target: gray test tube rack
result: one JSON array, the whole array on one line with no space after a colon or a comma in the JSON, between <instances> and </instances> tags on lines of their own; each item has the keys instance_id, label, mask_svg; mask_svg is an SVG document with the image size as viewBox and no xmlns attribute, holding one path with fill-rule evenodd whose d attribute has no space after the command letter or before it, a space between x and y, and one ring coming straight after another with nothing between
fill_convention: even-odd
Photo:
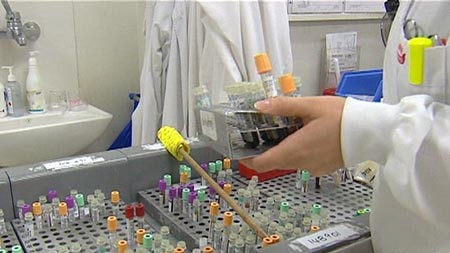
<instances>
[{"instance_id":1,"label":"gray test tube rack","mask_svg":"<svg viewBox=\"0 0 450 253\"><path fill-rule=\"evenodd\" d=\"M65 246L70 247L70 243L80 243L82 247L81 252L89 253L96 252L96 238L100 236L108 238L107 221L107 217L112 215L112 206L110 201L105 201L105 214L101 216L99 221L95 223L89 220L78 220L70 223L69 228L63 229L56 227L47 227L35 232L33 237L29 239L24 239L24 227L20 220L16 219L11 222L15 230L19 236L20 242L25 252L33 252L56 253L59 246ZM117 231L118 240L127 240L126 227L126 220L124 213L125 204L122 202L119 203L119 213ZM144 222L144 229L151 233L155 233L155 230L146 222ZM135 227L137 227L137 221L135 218L134 221ZM107 249L109 253L109 246L107 242Z\"/></svg>"}]
</instances>

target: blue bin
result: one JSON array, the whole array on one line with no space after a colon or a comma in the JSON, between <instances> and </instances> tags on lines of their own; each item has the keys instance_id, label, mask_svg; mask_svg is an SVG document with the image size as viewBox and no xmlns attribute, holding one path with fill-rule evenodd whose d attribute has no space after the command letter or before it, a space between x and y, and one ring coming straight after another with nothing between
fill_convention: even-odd
<instances>
[{"instance_id":1,"label":"blue bin","mask_svg":"<svg viewBox=\"0 0 450 253\"><path fill-rule=\"evenodd\" d=\"M132 128L132 124L131 120L130 120L109 148L108 150L120 149L121 148L130 147L131 145ZM140 97L140 94L133 93L129 93L129 98L134 101L133 107L133 111L135 110L138 105Z\"/></svg>"},{"instance_id":2,"label":"blue bin","mask_svg":"<svg viewBox=\"0 0 450 253\"><path fill-rule=\"evenodd\" d=\"M339 84L336 90L336 95L344 97L352 97L358 99L369 101L374 101L376 93L377 95L381 95L380 84L382 87L382 69L374 69L372 70L367 70L351 72L347 72L343 74Z\"/></svg>"}]
</instances>

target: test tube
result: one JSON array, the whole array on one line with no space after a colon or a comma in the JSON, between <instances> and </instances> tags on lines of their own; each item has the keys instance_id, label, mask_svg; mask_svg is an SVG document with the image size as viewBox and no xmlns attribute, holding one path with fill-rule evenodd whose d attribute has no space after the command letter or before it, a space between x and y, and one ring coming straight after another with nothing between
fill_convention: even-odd
<instances>
[{"instance_id":1,"label":"test tube","mask_svg":"<svg viewBox=\"0 0 450 253\"><path fill-rule=\"evenodd\" d=\"M233 180L232 179L233 171L230 169L226 169L228 170L225 170L226 175L225 179L226 183L231 184L232 184Z\"/></svg>"},{"instance_id":2,"label":"test tube","mask_svg":"<svg viewBox=\"0 0 450 253\"><path fill-rule=\"evenodd\" d=\"M194 209L193 205L194 201L196 198L196 192L194 191L190 191L189 195L188 204L188 217L192 218L193 216L193 209Z\"/></svg>"},{"instance_id":3,"label":"test tube","mask_svg":"<svg viewBox=\"0 0 450 253\"><path fill-rule=\"evenodd\" d=\"M304 217L302 223L302 229L303 227L302 232L305 233L309 233L311 228L312 223L312 219L309 217Z\"/></svg>"},{"instance_id":4,"label":"test tube","mask_svg":"<svg viewBox=\"0 0 450 253\"><path fill-rule=\"evenodd\" d=\"M189 188L185 188L183 189L182 198L182 213L186 215L188 214L188 203L190 190Z\"/></svg>"},{"instance_id":5,"label":"test tube","mask_svg":"<svg viewBox=\"0 0 450 253\"><path fill-rule=\"evenodd\" d=\"M41 203L39 202L35 202L32 204L32 208L35 221L36 227L36 228L38 231L43 229L42 209ZM1 235L1 231L0 233Z\"/></svg>"},{"instance_id":6,"label":"test tube","mask_svg":"<svg viewBox=\"0 0 450 253\"><path fill-rule=\"evenodd\" d=\"M217 195L215 189L211 186L209 186L209 198L211 202L213 202L217 201Z\"/></svg>"},{"instance_id":7,"label":"test tube","mask_svg":"<svg viewBox=\"0 0 450 253\"><path fill-rule=\"evenodd\" d=\"M169 174L165 174L164 177L164 179L166 183L166 194L165 192L166 197L166 199L169 194L169 189L172 185L172 176Z\"/></svg>"},{"instance_id":8,"label":"test tube","mask_svg":"<svg viewBox=\"0 0 450 253\"><path fill-rule=\"evenodd\" d=\"M162 237L162 241L166 241L165 240L169 241L170 229L168 226L162 226L160 230L160 234Z\"/></svg>"},{"instance_id":9,"label":"test tube","mask_svg":"<svg viewBox=\"0 0 450 253\"><path fill-rule=\"evenodd\" d=\"M96 253L106 253L107 251L107 239L103 236L100 235L100 236L96 238Z\"/></svg>"},{"instance_id":10,"label":"test tube","mask_svg":"<svg viewBox=\"0 0 450 253\"><path fill-rule=\"evenodd\" d=\"M41 195L38 197L38 201L42 204L40 205L43 205L47 203L47 196L43 195Z\"/></svg>"},{"instance_id":11,"label":"test tube","mask_svg":"<svg viewBox=\"0 0 450 253\"><path fill-rule=\"evenodd\" d=\"M302 188L302 171L301 169L297 169L295 178L296 178L295 188L301 190Z\"/></svg>"},{"instance_id":12,"label":"test tube","mask_svg":"<svg viewBox=\"0 0 450 253\"><path fill-rule=\"evenodd\" d=\"M252 233L248 233L246 237L245 244L244 253L250 253L251 251L251 250L255 244L256 239L256 235Z\"/></svg>"},{"instance_id":13,"label":"test tube","mask_svg":"<svg viewBox=\"0 0 450 253\"><path fill-rule=\"evenodd\" d=\"M217 173L218 174L217 177L217 181L220 182L222 181L226 183L226 171L222 170Z\"/></svg>"},{"instance_id":14,"label":"test tube","mask_svg":"<svg viewBox=\"0 0 450 253\"><path fill-rule=\"evenodd\" d=\"M322 177L318 176L320 177L315 177L315 187L316 189L320 189L321 187L321 185Z\"/></svg>"},{"instance_id":15,"label":"test tube","mask_svg":"<svg viewBox=\"0 0 450 253\"><path fill-rule=\"evenodd\" d=\"M138 229L144 229L145 210L145 207L143 203L140 202L135 205L135 211L137 222L138 223L137 226Z\"/></svg>"},{"instance_id":16,"label":"test tube","mask_svg":"<svg viewBox=\"0 0 450 253\"><path fill-rule=\"evenodd\" d=\"M57 191L55 190L49 190L48 193L47 198L50 203L53 199L58 197Z\"/></svg>"},{"instance_id":17,"label":"test tube","mask_svg":"<svg viewBox=\"0 0 450 253\"><path fill-rule=\"evenodd\" d=\"M99 209L100 215L102 215L106 214L106 209L105 200L106 198L103 192L101 192L96 195L96 198L98 202ZM119 201L120 203L120 199L119 197Z\"/></svg>"},{"instance_id":18,"label":"test tube","mask_svg":"<svg viewBox=\"0 0 450 253\"><path fill-rule=\"evenodd\" d=\"M187 166L185 169L185 171L187 174L187 181L189 184L192 175L191 168Z\"/></svg>"},{"instance_id":19,"label":"test tube","mask_svg":"<svg viewBox=\"0 0 450 253\"><path fill-rule=\"evenodd\" d=\"M210 205L210 222L209 227L208 242L211 243L213 242L213 238L214 232L213 234L214 227L216 223L218 214L219 214L219 203L215 202L212 202Z\"/></svg>"},{"instance_id":20,"label":"test tube","mask_svg":"<svg viewBox=\"0 0 450 253\"><path fill-rule=\"evenodd\" d=\"M263 83L263 87L267 98L277 97L278 93L272 72L272 66L269 58L266 53L261 53L254 56L258 74L259 73ZM283 139L285 135L281 129L278 131L274 130L270 130L266 132L269 138L262 138L266 141L277 143ZM279 127L283 127L286 125L283 120L280 116L273 116L273 120L275 124Z\"/></svg>"},{"instance_id":21,"label":"test tube","mask_svg":"<svg viewBox=\"0 0 450 253\"><path fill-rule=\"evenodd\" d=\"M150 252L152 252L153 246L153 235L148 233L146 233L143 237L143 247L149 251Z\"/></svg>"},{"instance_id":22,"label":"test tube","mask_svg":"<svg viewBox=\"0 0 450 253\"><path fill-rule=\"evenodd\" d=\"M166 188L167 184L165 180L164 179L160 179L159 182L159 204L162 206L164 206L166 202Z\"/></svg>"},{"instance_id":23,"label":"test tube","mask_svg":"<svg viewBox=\"0 0 450 253\"><path fill-rule=\"evenodd\" d=\"M68 228L69 225L68 212L67 204L64 202L60 202L58 206L59 206L59 213L61 228L64 229Z\"/></svg>"},{"instance_id":24,"label":"test tube","mask_svg":"<svg viewBox=\"0 0 450 253\"><path fill-rule=\"evenodd\" d=\"M125 240L119 240L117 243L117 247L118 251L116 252L121 253L126 253L126 252L128 248L128 242Z\"/></svg>"},{"instance_id":25,"label":"test tube","mask_svg":"<svg viewBox=\"0 0 450 253\"><path fill-rule=\"evenodd\" d=\"M77 203L77 205L79 212L80 219L85 219L83 218L89 217L90 214L89 209L89 208L86 204L85 206L85 202L84 195L81 193L79 193L75 195L75 199Z\"/></svg>"},{"instance_id":26,"label":"test tube","mask_svg":"<svg viewBox=\"0 0 450 253\"><path fill-rule=\"evenodd\" d=\"M283 199L281 195L275 195L274 198L274 204L275 202L274 211L275 217L278 217L280 213L280 208L281 204L283 201Z\"/></svg>"},{"instance_id":27,"label":"test tube","mask_svg":"<svg viewBox=\"0 0 450 253\"><path fill-rule=\"evenodd\" d=\"M217 194L216 197L217 195L217 202L222 206L224 201L222 199L220 196L220 195ZM225 181L218 181L218 185L219 185L221 189L224 189Z\"/></svg>"},{"instance_id":28,"label":"test tube","mask_svg":"<svg viewBox=\"0 0 450 253\"><path fill-rule=\"evenodd\" d=\"M98 202L98 201L95 197L91 199L90 204L90 209L91 219L93 222L97 222L100 221L100 208Z\"/></svg>"},{"instance_id":29,"label":"test tube","mask_svg":"<svg viewBox=\"0 0 450 253\"><path fill-rule=\"evenodd\" d=\"M251 191L247 190L245 190L244 193L244 204L245 202L244 206L246 211L250 213L252 209L253 204L252 201L252 195Z\"/></svg>"},{"instance_id":30,"label":"test tube","mask_svg":"<svg viewBox=\"0 0 450 253\"><path fill-rule=\"evenodd\" d=\"M258 211L260 202L260 190L258 189L254 189L252 192L252 211Z\"/></svg>"},{"instance_id":31,"label":"test tube","mask_svg":"<svg viewBox=\"0 0 450 253\"><path fill-rule=\"evenodd\" d=\"M108 216L107 221L107 226L109 241L109 246L111 253L115 247L116 249L117 247L117 240L118 242L117 235L117 220L116 216Z\"/></svg>"},{"instance_id":32,"label":"test tube","mask_svg":"<svg viewBox=\"0 0 450 253\"><path fill-rule=\"evenodd\" d=\"M174 201L176 201L177 192L177 188L173 186L172 185L169 189L169 194L168 209L169 213L173 213L174 211Z\"/></svg>"},{"instance_id":33,"label":"test tube","mask_svg":"<svg viewBox=\"0 0 450 253\"><path fill-rule=\"evenodd\" d=\"M46 203L48 204L43 204L42 207L43 211L42 214L43 226L47 227L51 227L51 222L52 208L51 204L50 204Z\"/></svg>"},{"instance_id":34,"label":"test tube","mask_svg":"<svg viewBox=\"0 0 450 253\"><path fill-rule=\"evenodd\" d=\"M51 222L51 226L57 226L57 225L59 221L59 205L60 201L58 197L54 197L51 201L52 209Z\"/></svg>"},{"instance_id":35,"label":"test tube","mask_svg":"<svg viewBox=\"0 0 450 253\"><path fill-rule=\"evenodd\" d=\"M237 190L238 198L238 203L241 208L245 209L245 199L244 197L245 189L241 188Z\"/></svg>"},{"instance_id":36,"label":"test tube","mask_svg":"<svg viewBox=\"0 0 450 253\"><path fill-rule=\"evenodd\" d=\"M214 227L213 238L213 246L215 249L219 249L219 253L222 245L223 224L221 223L215 223Z\"/></svg>"},{"instance_id":37,"label":"test tube","mask_svg":"<svg viewBox=\"0 0 450 253\"><path fill-rule=\"evenodd\" d=\"M243 239L239 238L238 238L235 243L234 249L234 253L244 253L245 241Z\"/></svg>"},{"instance_id":38,"label":"test tube","mask_svg":"<svg viewBox=\"0 0 450 253\"><path fill-rule=\"evenodd\" d=\"M7 232L6 224L5 222L4 213L3 209L0 209L0 236L6 234ZM1 248L1 243L0 246Z\"/></svg>"},{"instance_id":39,"label":"test tube","mask_svg":"<svg viewBox=\"0 0 450 253\"><path fill-rule=\"evenodd\" d=\"M284 227L285 231L284 229L284 238L288 239L292 237L293 233L293 231L294 227L292 223L286 223Z\"/></svg>"},{"instance_id":40,"label":"test tube","mask_svg":"<svg viewBox=\"0 0 450 253\"><path fill-rule=\"evenodd\" d=\"M74 222L75 220L79 218L79 214L75 204L75 201L73 197L69 195L65 197L65 201L67 205L68 209L68 217L70 222Z\"/></svg>"},{"instance_id":41,"label":"test tube","mask_svg":"<svg viewBox=\"0 0 450 253\"><path fill-rule=\"evenodd\" d=\"M224 213L223 222L223 228L224 226L222 238L221 252L228 252L229 234L230 236L231 230L231 226L233 222L233 213L231 212L226 212Z\"/></svg>"},{"instance_id":42,"label":"test tube","mask_svg":"<svg viewBox=\"0 0 450 253\"><path fill-rule=\"evenodd\" d=\"M118 217L119 213L119 211L120 195L119 191L113 191L111 192L111 196L112 210L113 216Z\"/></svg>"},{"instance_id":43,"label":"test tube","mask_svg":"<svg viewBox=\"0 0 450 253\"><path fill-rule=\"evenodd\" d=\"M28 238L34 237L34 229L33 218L33 214L30 212L26 212L24 215L24 230L25 230L24 234L24 238L30 239Z\"/></svg>"},{"instance_id":44,"label":"test tube","mask_svg":"<svg viewBox=\"0 0 450 253\"><path fill-rule=\"evenodd\" d=\"M159 234L154 234L153 237L153 251L156 252L157 250L161 250L162 242L162 236Z\"/></svg>"},{"instance_id":45,"label":"test tube","mask_svg":"<svg viewBox=\"0 0 450 253\"><path fill-rule=\"evenodd\" d=\"M202 163L201 166L201 167L207 174L209 171L208 164L206 163ZM206 181L202 176L201 181L201 185L203 186L207 185Z\"/></svg>"},{"instance_id":46,"label":"test tube","mask_svg":"<svg viewBox=\"0 0 450 253\"><path fill-rule=\"evenodd\" d=\"M137 230L136 231L136 242L138 246L138 247L142 247L144 240L144 235L146 234L146 230L144 229L139 229Z\"/></svg>"},{"instance_id":47,"label":"test tube","mask_svg":"<svg viewBox=\"0 0 450 253\"><path fill-rule=\"evenodd\" d=\"M188 173L184 171L180 173L180 186L183 187L187 185L188 181Z\"/></svg>"},{"instance_id":48,"label":"test tube","mask_svg":"<svg viewBox=\"0 0 450 253\"><path fill-rule=\"evenodd\" d=\"M16 205L16 210L18 217L22 223L24 216L23 218L22 207L25 203L25 201L23 200L17 200Z\"/></svg>"},{"instance_id":49,"label":"test tube","mask_svg":"<svg viewBox=\"0 0 450 253\"><path fill-rule=\"evenodd\" d=\"M233 233L230 233L228 241L228 250L225 252L222 253L234 253L234 249L236 241L237 240L239 235L237 233L231 232Z\"/></svg>"},{"instance_id":50,"label":"test tube","mask_svg":"<svg viewBox=\"0 0 450 253\"><path fill-rule=\"evenodd\" d=\"M302 192L306 193L307 191L308 193L308 187L310 176L310 175L309 171L305 170L303 170L302 173Z\"/></svg>"},{"instance_id":51,"label":"test tube","mask_svg":"<svg viewBox=\"0 0 450 253\"><path fill-rule=\"evenodd\" d=\"M80 243L71 243L70 248L70 252L73 253L81 252L82 248Z\"/></svg>"},{"instance_id":52,"label":"test tube","mask_svg":"<svg viewBox=\"0 0 450 253\"><path fill-rule=\"evenodd\" d=\"M223 188L225 192L228 196L230 196L232 191L232 185L227 183L225 184L224 184ZM229 206L228 208L228 203L222 199L220 200L222 200L222 204L220 205L224 206L224 210L228 210Z\"/></svg>"},{"instance_id":53,"label":"test tube","mask_svg":"<svg viewBox=\"0 0 450 253\"><path fill-rule=\"evenodd\" d=\"M209 162L208 166L209 170L209 173L212 179L213 178L215 181L216 179L216 163L214 162Z\"/></svg>"},{"instance_id":54,"label":"test tube","mask_svg":"<svg viewBox=\"0 0 450 253\"><path fill-rule=\"evenodd\" d=\"M184 241L178 241L176 246L178 247L176 248L180 248L186 250L187 249L186 242Z\"/></svg>"},{"instance_id":55,"label":"test tube","mask_svg":"<svg viewBox=\"0 0 450 253\"><path fill-rule=\"evenodd\" d=\"M198 199L200 204L200 216L198 217L202 217L203 215L203 209L202 207L204 203L206 200L206 194L205 190L202 189L198 191L197 196Z\"/></svg>"},{"instance_id":56,"label":"test tube","mask_svg":"<svg viewBox=\"0 0 450 253\"><path fill-rule=\"evenodd\" d=\"M201 218L201 210L200 212L201 207L200 200L197 198L196 197L193 201L192 219L195 222L199 222L199 221Z\"/></svg>"},{"instance_id":57,"label":"test tube","mask_svg":"<svg viewBox=\"0 0 450 253\"><path fill-rule=\"evenodd\" d=\"M126 225L127 237L127 241L130 242L130 245L133 241L134 235L134 222L135 210L134 206L129 204L125 206L125 211Z\"/></svg>"}]
</instances>

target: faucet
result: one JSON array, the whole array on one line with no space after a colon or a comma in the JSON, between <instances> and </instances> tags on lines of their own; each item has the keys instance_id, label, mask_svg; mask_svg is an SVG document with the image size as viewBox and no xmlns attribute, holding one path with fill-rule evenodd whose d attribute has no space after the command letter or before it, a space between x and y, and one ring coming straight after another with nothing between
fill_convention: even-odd
<instances>
[{"instance_id":1,"label":"faucet","mask_svg":"<svg viewBox=\"0 0 450 253\"><path fill-rule=\"evenodd\" d=\"M7 0L1 0L2 5L6 11L6 15L7 27L0 30L0 38L4 38L13 39L21 46L25 46L27 43L27 38L30 40L35 40L39 37L40 33L40 29L36 22L28 22L22 25L21 17L20 13L12 10Z\"/></svg>"}]
</instances>

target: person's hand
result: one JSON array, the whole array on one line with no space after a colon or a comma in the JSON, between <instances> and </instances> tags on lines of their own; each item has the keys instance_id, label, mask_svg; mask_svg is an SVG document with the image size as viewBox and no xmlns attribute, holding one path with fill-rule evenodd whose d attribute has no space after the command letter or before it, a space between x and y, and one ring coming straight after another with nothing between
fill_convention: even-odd
<instances>
[{"instance_id":1,"label":"person's hand","mask_svg":"<svg viewBox=\"0 0 450 253\"><path fill-rule=\"evenodd\" d=\"M340 130L342 113L345 101L344 98L329 96L323 96L321 97L304 97L300 98L284 97L273 98L257 102L254 107L261 112L272 115L291 116L296 116L301 118L303 123L303 127L283 140L282 142L262 154L250 159L242 160L244 164L257 171L262 172L274 169L292 169L296 168L307 169L314 176L327 175L343 166L343 159L341 153Z\"/></svg>"}]
</instances>

